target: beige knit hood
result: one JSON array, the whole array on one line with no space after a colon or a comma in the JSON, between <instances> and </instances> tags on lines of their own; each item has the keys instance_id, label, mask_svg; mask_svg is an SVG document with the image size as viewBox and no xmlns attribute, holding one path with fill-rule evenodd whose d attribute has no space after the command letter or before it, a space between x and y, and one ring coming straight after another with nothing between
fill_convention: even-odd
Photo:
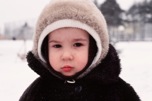
<instances>
[{"instance_id":1,"label":"beige knit hood","mask_svg":"<svg viewBox=\"0 0 152 101\"><path fill-rule=\"evenodd\" d=\"M78 78L80 78L87 74L88 73L97 65L101 62L107 54L109 47L109 38L107 29L107 25L104 17L102 14L94 4L91 0L51 0L51 1L42 11L42 12L39 17L36 26L34 36L34 42L32 52L35 56L35 57L39 59L45 64L46 61L42 55L42 51L41 48L45 37L51 32L57 29L65 27L73 27L82 29L86 31L93 37L96 42L97 48L98 48L97 51L96 55L91 64Z\"/></svg>"}]
</instances>

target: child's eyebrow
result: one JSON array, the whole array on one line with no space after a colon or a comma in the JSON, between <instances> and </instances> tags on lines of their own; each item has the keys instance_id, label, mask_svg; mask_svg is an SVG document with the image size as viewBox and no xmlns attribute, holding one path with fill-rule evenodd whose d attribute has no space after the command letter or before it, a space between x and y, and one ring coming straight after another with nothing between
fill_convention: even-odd
<instances>
[{"instance_id":1,"label":"child's eyebrow","mask_svg":"<svg viewBox=\"0 0 152 101\"><path fill-rule=\"evenodd\" d=\"M87 39L79 38L77 39L73 39L73 41L87 41ZM60 41L56 40L50 40L49 43L62 43Z\"/></svg>"},{"instance_id":2,"label":"child's eyebrow","mask_svg":"<svg viewBox=\"0 0 152 101\"><path fill-rule=\"evenodd\" d=\"M60 41L54 40L50 40L49 43L60 43Z\"/></svg>"},{"instance_id":3,"label":"child's eyebrow","mask_svg":"<svg viewBox=\"0 0 152 101\"><path fill-rule=\"evenodd\" d=\"M87 41L87 39L79 38L81 39L74 39L74 41Z\"/></svg>"}]
</instances>

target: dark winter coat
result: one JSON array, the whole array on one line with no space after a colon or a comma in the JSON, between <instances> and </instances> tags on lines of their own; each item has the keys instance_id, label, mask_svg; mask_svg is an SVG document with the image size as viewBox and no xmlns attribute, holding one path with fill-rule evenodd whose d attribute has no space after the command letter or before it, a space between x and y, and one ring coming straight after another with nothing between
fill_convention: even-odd
<instances>
[{"instance_id":1,"label":"dark winter coat","mask_svg":"<svg viewBox=\"0 0 152 101\"><path fill-rule=\"evenodd\" d=\"M58 78L52 75L43 65L38 59L34 57L34 55L30 52L27 57L28 62L30 67L37 73L41 76L35 80L27 89L21 97L19 101L140 101L139 97L138 96L132 87L124 81L119 77L120 71L120 60L117 55L116 51L112 45L109 46L109 51L107 55L103 61L95 68L84 77L80 79L74 80L77 82L73 83L68 83L64 80Z\"/></svg>"}]
</instances>

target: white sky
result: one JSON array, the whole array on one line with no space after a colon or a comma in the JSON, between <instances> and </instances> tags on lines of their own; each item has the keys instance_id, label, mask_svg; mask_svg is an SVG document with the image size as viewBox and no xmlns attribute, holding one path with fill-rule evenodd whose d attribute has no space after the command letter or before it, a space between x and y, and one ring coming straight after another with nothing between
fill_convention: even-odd
<instances>
[{"instance_id":1,"label":"white sky","mask_svg":"<svg viewBox=\"0 0 152 101\"><path fill-rule=\"evenodd\" d=\"M16 21L21 20L27 19L36 18L37 18L37 17L42 9L50 0L0 0L0 28L1 26L4 22ZM122 9L126 10L129 7L135 2L144 1L142 0L117 0L120 5ZM105 0L98 0L99 2L103 2Z\"/></svg>"},{"instance_id":2,"label":"white sky","mask_svg":"<svg viewBox=\"0 0 152 101\"><path fill-rule=\"evenodd\" d=\"M0 0L0 24L4 22L7 22L17 20L21 20L25 19L34 18L39 15L40 12L45 5L45 4L49 2L49 0Z\"/></svg>"}]
</instances>

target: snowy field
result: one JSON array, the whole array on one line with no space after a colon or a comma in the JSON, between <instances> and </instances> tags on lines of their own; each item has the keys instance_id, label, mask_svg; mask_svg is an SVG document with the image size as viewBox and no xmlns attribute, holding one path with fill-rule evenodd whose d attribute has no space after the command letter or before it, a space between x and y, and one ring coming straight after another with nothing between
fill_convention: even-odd
<instances>
[{"instance_id":1,"label":"snowy field","mask_svg":"<svg viewBox=\"0 0 152 101\"><path fill-rule=\"evenodd\" d=\"M38 75L31 70L27 65L26 60L23 60L18 57L18 55L22 55L25 51L31 50L32 45L32 41L28 41L25 43L22 41L0 41L0 101L18 101L18 100L23 92L34 79L38 77ZM120 42L122 43L117 43L115 47L120 51L119 55L121 59L122 69L121 75L120 76L126 81L132 85L140 97L142 101L152 101L152 42L131 42L125 43L127 42ZM23 46L26 45L26 47Z\"/></svg>"}]
</instances>

